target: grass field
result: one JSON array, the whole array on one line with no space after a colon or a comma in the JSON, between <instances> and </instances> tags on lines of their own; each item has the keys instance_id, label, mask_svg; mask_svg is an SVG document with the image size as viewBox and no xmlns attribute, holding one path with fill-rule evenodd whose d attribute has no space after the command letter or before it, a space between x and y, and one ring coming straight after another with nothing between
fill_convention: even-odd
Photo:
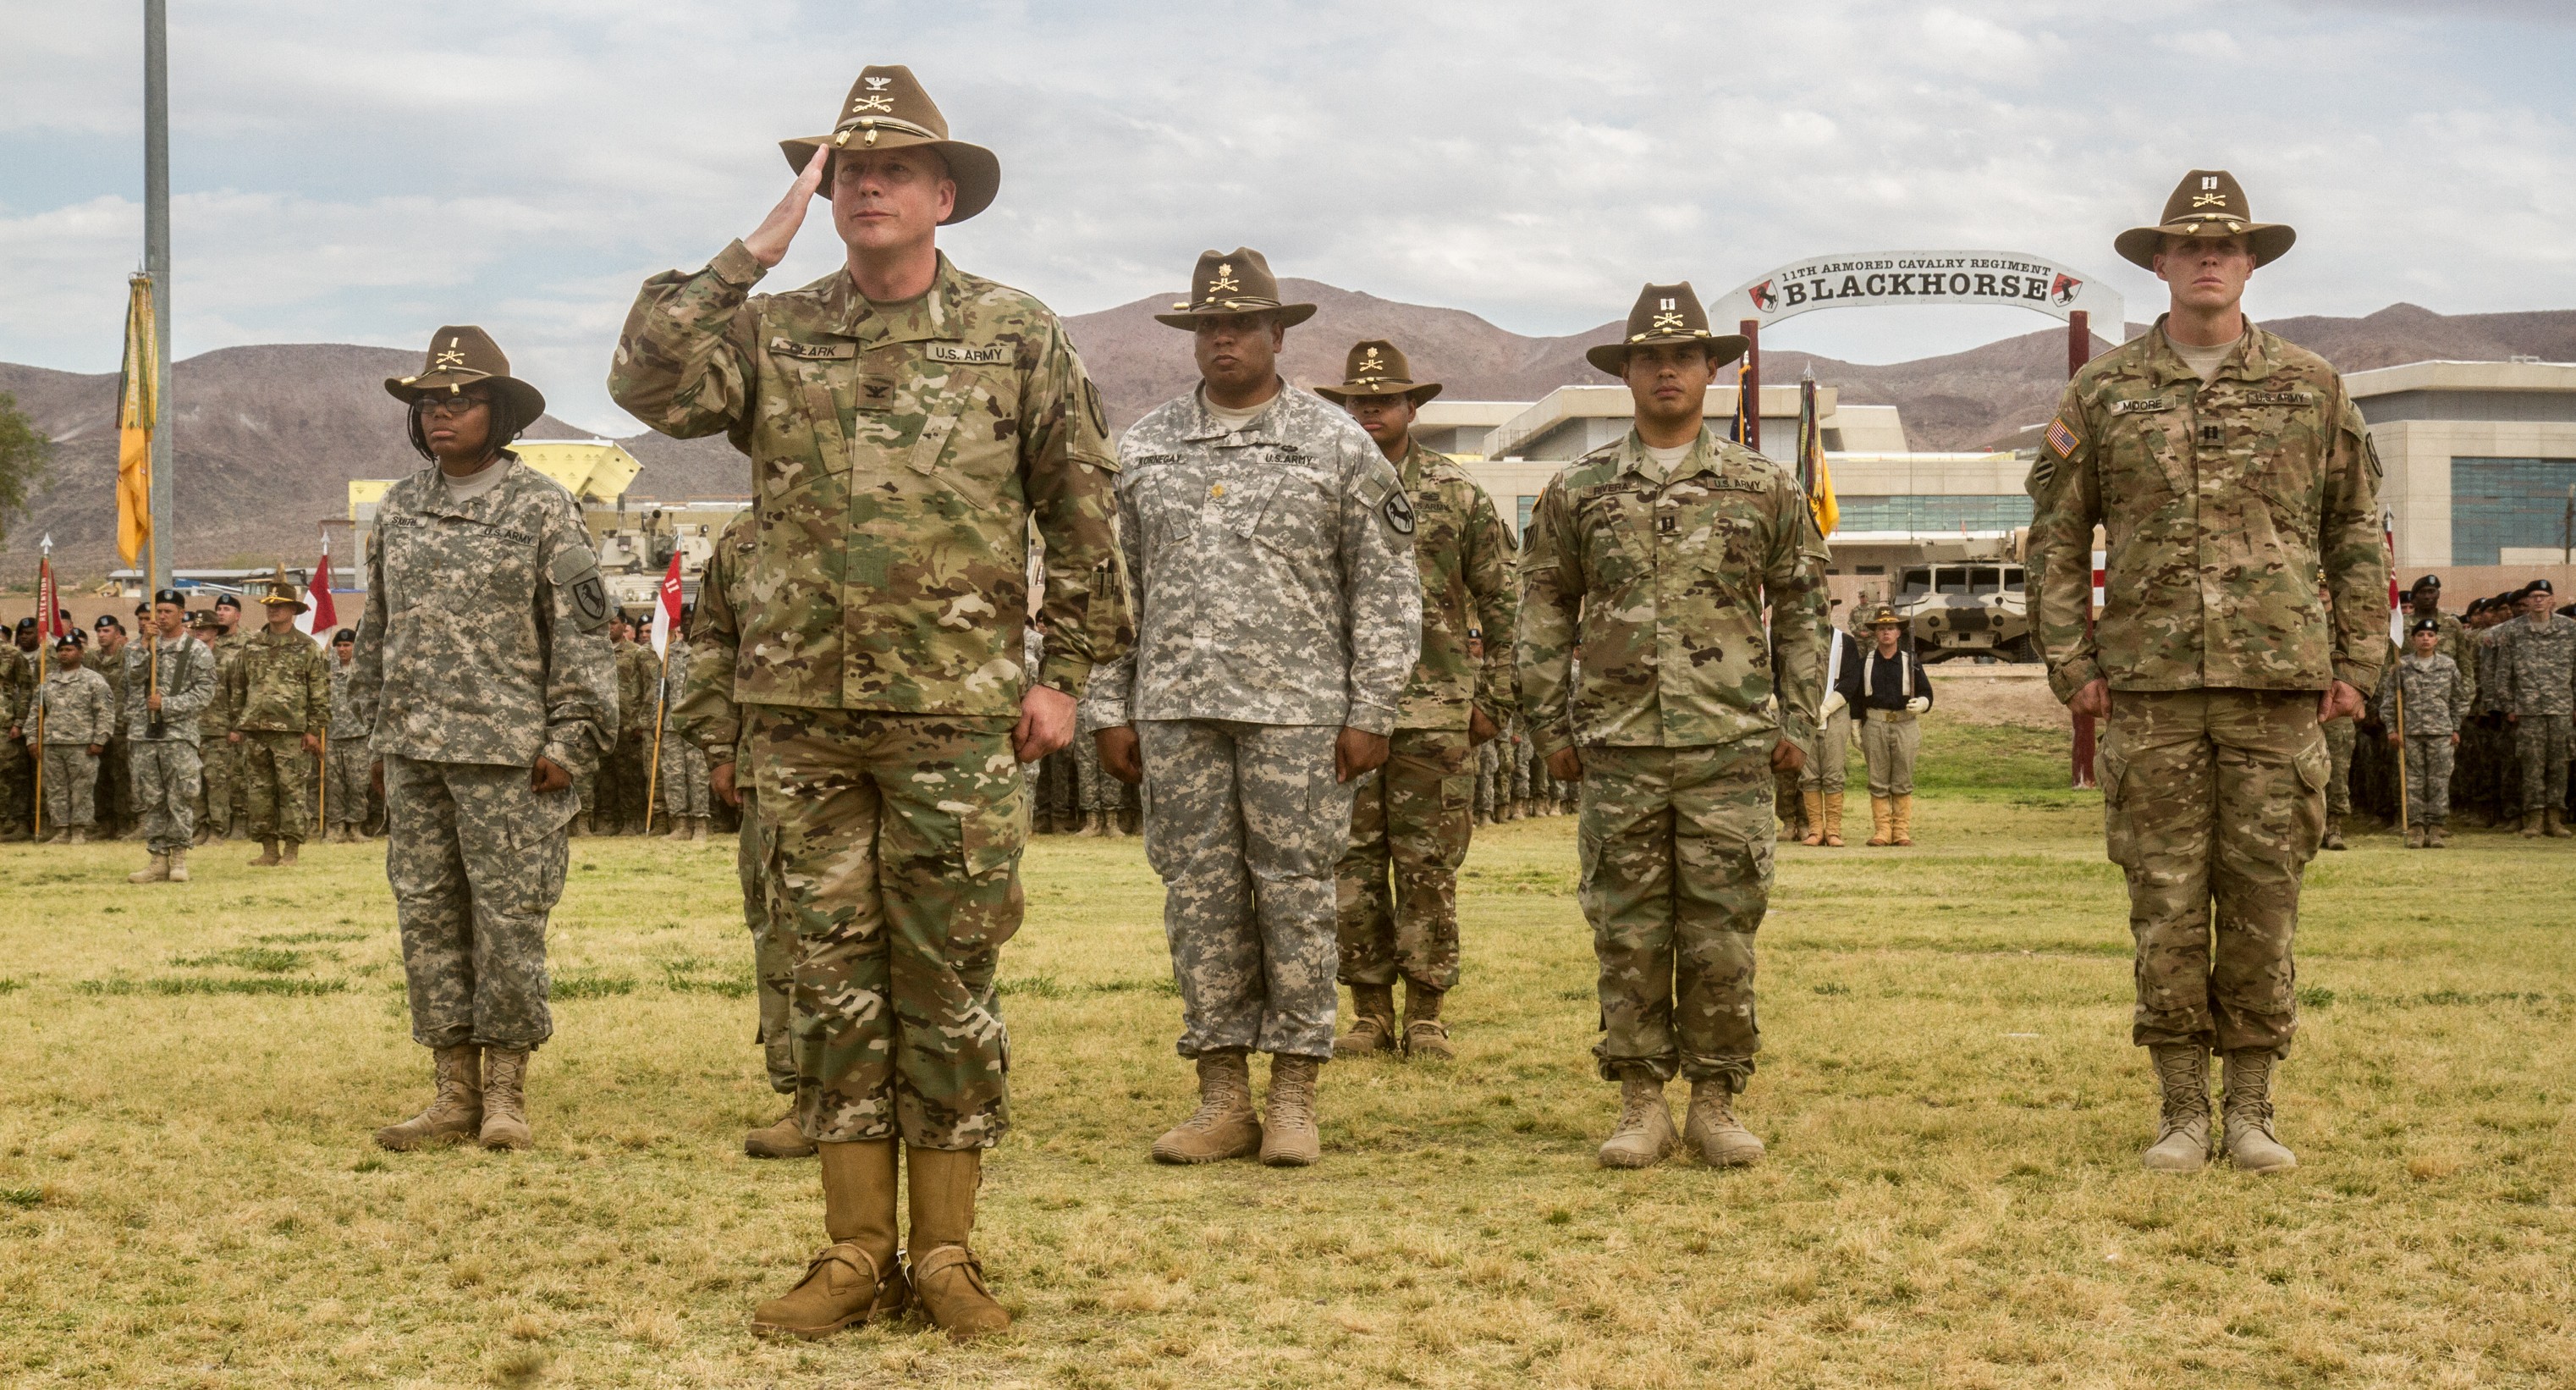
<instances>
[{"instance_id":1,"label":"grass field","mask_svg":"<svg viewBox=\"0 0 2576 1390\"><path fill-rule=\"evenodd\" d=\"M2146 1065L2127 1040L2130 988L2122 888L2100 853L2098 801L2062 790L2059 735L1932 725L1915 851L1785 849L1761 955L1766 1054L1743 1110L1773 1155L1755 1171L1595 1169L1616 1096L1590 1072L1594 1017L1589 939L1574 901L1571 817L1483 831L1461 888L1468 974L1452 1005L1461 1060L1446 1068L1351 1062L1324 1071L1325 1161L1308 1171L1156 1168L1145 1148L1190 1102L1153 881L1134 843L1043 839L1028 854L1029 922L1006 957L1018 1129L990 1159L979 1248L1016 1329L968 1351L908 1323L810 1346L758 1344L743 1329L750 1304L789 1285L820 1238L813 1165L744 1159L740 1131L776 1115L753 1048L749 960L728 853L584 840L554 929L558 1034L533 1065L534 1153L377 1153L368 1135L424 1098L427 1056L409 1042L380 847L315 846L294 874L248 870L242 846L193 855L194 885L129 889L136 848L0 849L0 1383L15 1386L637 1385L1432 1386L2566 1385L2576 1380L2576 957L2568 922L2576 849L2478 833L2430 855L2375 833L2311 868L2301 949L2304 1027L2279 1095L2294 1175L2153 1178L2135 1167L2153 1115Z\"/></svg>"}]
</instances>

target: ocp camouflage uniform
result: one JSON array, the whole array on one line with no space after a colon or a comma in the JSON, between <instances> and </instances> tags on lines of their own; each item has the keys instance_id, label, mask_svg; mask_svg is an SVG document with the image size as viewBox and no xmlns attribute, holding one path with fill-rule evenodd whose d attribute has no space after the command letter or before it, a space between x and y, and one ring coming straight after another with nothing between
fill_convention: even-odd
<instances>
[{"instance_id":1,"label":"ocp camouflage uniform","mask_svg":"<svg viewBox=\"0 0 2576 1390\"><path fill-rule=\"evenodd\" d=\"M112 656L102 649L87 663L108 682L114 714L107 750L100 760L96 796L96 816L103 833L120 834L132 828L133 816L130 780L130 748L125 731L124 651L123 647Z\"/></svg>"},{"instance_id":2,"label":"ocp camouflage uniform","mask_svg":"<svg viewBox=\"0 0 2576 1390\"><path fill-rule=\"evenodd\" d=\"M565 827L578 807L572 789L534 792L531 771L540 756L571 774L595 765L605 752L618 715L612 654L605 636L611 610L576 502L567 491L505 450L493 466L510 470L486 492L458 501L434 464L395 483L379 504L367 555L367 595L347 689L353 718L384 767L388 878L396 900L414 1041L434 1049L464 1046L528 1052L551 1036L544 932L565 880Z\"/></svg>"},{"instance_id":3,"label":"ocp camouflage uniform","mask_svg":"<svg viewBox=\"0 0 2576 1390\"><path fill-rule=\"evenodd\" d=\"M1029 682L1080 696L1095 662L1120 655L1130 639L1110 520L1113 461L1099 400L1057 318L1033 297L960 271L943 255L928 293L903 305L871 305L841 268L800 291L749 296L763 270L737 241L700 272L657 275L645 284L622 335L609 381L613 397L660 432L686 438L724 431L752 459L756 517L742 562L759 601L730 643L709 623L695 633L687 702L741 721L738 741L771 849L773 907L798 935L793 1027L803 1133L822 1143L901 1138L914 1148L988 1148L1008 1128L1005 1033L993 985L1000 947L1018 930L1024 902L1017 871L1027 823L1010 736ZM1044 615L1052 641L1039 672L1022 669L1026 535L1033 518L1045 545Z\"/></svg>"},{"instance_id":4,"label":"ocp camouflage uniform","mask_svg":"<svg viewBox=\"0 0 2576 1390\"><path fill-rule=\"evenodd\" d=\"M199 779L201 814L199 834L210 842L229 838L236 825L238 753L230 737L235 727L234 675L239 659L239 647L233 634L223 634L206 643L216 659L216 692L198 720L203 770Z\"/></svg>"},{"instance_id":5,"label":"ocp camouflage uniform","mask_svg":"<svg viewBox=\"0 0 2576 1390\"><path fill-rule=\"evenodd\" d=\"M2067 701L2094 678L2107 678L2114 699L2097 756L2109 857L2126 870L2138 964L2134 1042L2286 1054L2297 1024L2292 939L2302 872L2322 840L2330 759L2317 716L2319 693L2335 680L2372 690L2385 646L2387 571L2375 493L2379 472L2361 417L2330 364L2254 325L2206 384L2167 343L2161 316L2155 329L2090 362L2067 387L2037 466L2049 472L2035 530L2050 556L2039 618L2055 693ZM2098 522L2108 531L2106 605L2086 630L2091 576L2078 563ZM2333 607L2320 607L2320 573Z\"/></svg>"},{"instance_id":6,"label":"ocp camouflage uniform","mask_svg":"<svg viewBox=\"0 0 2576 1390\"><path fill-rule=\"evenodd\" d=\"M355 717L348 691L355 660L342 664L335 655L328 660L331 719L325 753L324 814L331 826L347 828L354 834L367 822L372 788L372 760L363 726Z\"/></svg>"},{"instance_id":7,"label":"ocp camouflage uniform","mask_svg":"<svg viewBox=\"0 0 2576 1390\"><path fill-rule=\"evenodd\" d=\"M200 715L215 697L219 659L206 644L190 636L166 641L154 633L128 643L126 654L128 699L125 708L134 801L149 851L157 856L184 850L190 846L201 781ZM150 695L157 690L163 703L157 718L150 709Z\"/></svg>"},{"instance_id":8,"label":"ocp camouflage uniform","mask_svg":"<svg viewBox=\"0 0 2576 1390\"><path fill-rule=\"evenodd\" d=\"M662 712L659 777L662 807L680 829L685 829L684 819L710 816L709 763L704 753L691 741L678 735L677 711L692 654L686 640L675 634L670 641L666 660L667 680L657 682L657 706Z\"/></svg>"},{"instance_id":9,"label":"ocp camouflage uniform","mask_svg":"<svg viewBox=\"0 0 2576 1390\"><path fill-rule=\"evenodd\" d=\"M84 828L94 825L98 756L90 751L91 745L105 746L113 731L116 714L114 695L105 677L83 665L79 670L52 670L39 691L37 703L42 722L45 795L45 823L48 828Z\"/></svg>"},{"instance_id":10,"label":"ocp camouflage uniform","mask_svg":"<svg viewBox=\"0 0 2576 1390\"><path fill-rule=\"evenodd\" d=\"M1593 1052L1604 1079L1715 1080L1740 1093L1762 1046L1756 1018L1754 939L1773 879L1772 749L1779 740L1808 741L1817 721L1827 636L1826 551L1796 480L1780 466L1705 429L1660 484L1637 432L1568 466L1542 490L1528 535L1518 647L1522 702L1537 759L1571 747L1581 755L1578 897L1593 928L1603 1037Z\"/></svg>"},{"instance_id":11,"label":"ocp camouflage uniform","mask_svg":"<svg viewBox=\"0 0 2576 1390\"><path fill-rule=\"evenodd\" d=\"M305 746L307 736L318 740L329 728L332 715L327 658L309 636L290 628L281 634L263 629L243 639L228 675L227 703L242 741L235 746L237 772L246 786L251 838L300 844L312 826L306 798L314 770L314 752Z\"/></svg>"},{"instance_id":12,"label":"ocp camouflage uniform","mask_svg":"<svg viewBox=\"0 0 2576 1390\"><path fill-rule=\"evenodd\" d=\"M1401 478L1358 424L1313 393L1285 384L1263 414L1230 433L1205 411L1203 385L1140 419L1121 443L1119 538L1135 586L1139 632L1135 654L1101 671L1082 716L1085 730L1135 724L1143 759L1147 859L1166 885L1165 925L1184 1006L1181 1056L1250 1050L1322 1060L1332 1054L1337 965L1335 864L1348 846L1353 785L1336 781L1334 747L1341 728L1391 736L1423 636L1423 583L1412 554L1415 519Z\"/></svg>"},{"instance_id":13,"label":"ocp camouflage uniform","mask_svg":"<svg viewBox=\"0 0 2576 1390\"><path fill-rule=\"evenodd\" d=\"M2429 659L2409 652L2400 657L2383 683L2378 709L2381 721L2391 732L2401 731L2401 707L2408 819L2411 826L2434 827L2447 824L2450 783L2454 762L2454 738L2465 725L2470 699L2468 684L2455 661L2438 649Z\"/></svg>"},{"instance_id":14,"label":"ocp camouflage uniform","mask_svg":"<svg viewBox=\"0 0 2576 1390\"><path fill-rule=\"evenodd\" d=\"M34 702L36 684L31 670L12 646L0 650L0 834L23 840L31 830L30 805L36 760L41 754L32 727L26 723Z\"/></svg>"},{"instance_id":15,"label":"ocp camouflage uniform","mask_svg":"<svg viewBox=\"0 0 2576 1390\"><path fill-rule=\"evenodd\" d=\"M1411 501L1423 623L1418 656L1399 706L1387 764L1354 780L1349 844L1337 867L1338 979L1348 985L1392 986L1400 970L1413 988L1447 992L1459 979L1456 876L1469 848L1473 817L1472 712L1481 709L1494 721L1517 702L1517 681L1508 647L1499 641L1480 663L1466 649L1469 630L1505 632L1517 624L1513 541L1488 496L1455 462L1415 442L1397 470Z\"/></svg>"},{"instance_id":16,"label":"ocp camouflage uniform","mask_svg":"<svg viewBox=\"0 0 2576 1390\"><path fill-rule=\"evenodd\" d=\"M1492 822L1499 807L1497 789L1504 748L1510 747L1511 731L1518 718L1516 707L1497 721L1501 731L1495 738L1475 748L1477 771L1475 814L1480 823Z\"/></svg>"},{"instance_id":17,"label":"ocp camouflage uniform","mask_svg":"<svg viewBox=\"0 0 2576 1390\"><path fill-rule=\"evenodd\" d=\"M612 643L621 724L611 754L603 761L593 794L594 830L610 834L641 834L648 828L648 777L652 734L658 708L658 660L649 646L632 640Z\"/></svg>"},{"instance_id":18,"label":"ocp camouflage uniform","mask_svg":"<svg viewBox=\"0 0 2576 1390\"><path fill-rule=\"evenodd\" d=\"M2576 620L2553 612L2537 625L2526 614L2500 626L2499 661L2505 709L2513 718L2516 752L2521 771L2523 812L2528 815L2562 810L2566 805L2571 715L2576 709Z\"/></svg>"}]
</instances>

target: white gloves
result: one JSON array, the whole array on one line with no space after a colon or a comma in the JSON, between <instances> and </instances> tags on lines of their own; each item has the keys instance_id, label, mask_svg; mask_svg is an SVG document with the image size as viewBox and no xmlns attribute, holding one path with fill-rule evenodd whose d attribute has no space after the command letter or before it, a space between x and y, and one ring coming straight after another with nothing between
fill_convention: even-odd
<instances>
[{"instance_id":1,"label":"white gloves","mask_svg":"<svg viewBox=\"0 0 2576 1390\"><path fill-rule=\"evenodd\" d=\"M1829 691L1826 696L1819 715L1820 720L1829 718L1847 707L1847 701L1840 691Z\"/></svg>"},{"instance_id":2,"label":"white gloves","mask_svg":"<svg viewBox=\"0 0 2576 1390\"><path fill-rule=\"evenodd\" d=\"M1905 707L1907 712L1918 715L1928 710L1931 702L1929 696L1915 696L1907 701Z\"/></svg>"}]
</instances>

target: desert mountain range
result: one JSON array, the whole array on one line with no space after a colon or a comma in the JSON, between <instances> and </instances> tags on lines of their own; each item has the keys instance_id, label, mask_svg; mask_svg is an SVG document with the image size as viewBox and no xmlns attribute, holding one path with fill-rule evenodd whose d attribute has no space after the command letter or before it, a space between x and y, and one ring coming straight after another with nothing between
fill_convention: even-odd
<instances>
[{"instance_id":1,"label":"desert mountain range","mask_svg":"<svg viewBox=\"0 0 2576 1390\"><path fill-rule=\"evenodd\" d=\"M416 367L414 351L332 344L282 344L219 349L174 367L177 515L168 543L181 564L265 563L272 555L301 560L316 548L316 520L344 513L348 480L399 476L417 467L380 380ZM1282 370L1299 384L1338 380L1344 349L1357 338L1387 337L1405 348L1418 374L1445 382L1450 399L1534 400L1557 385L1608 380L1582 362L1581 348L1614 337L1616 324L1565 337L1523 337L1461 310L1405 304L1309 281L1284 281L1287 294L1319 305L1315 318L1289 334ZM1765 380L1788 383L1809 367L1848 402L1898 405L1916 449L1974 449L2005 439L2047 413L2064 381L2064 333L2053 328L1953 354L1872 366L1779 350L1764 354ZM97 575L114 563L114 377L0 363L0 392L7 392L58 445L48 487L10 528L0 580L21 583L35 570L35 538L50 531L67 576ZM2362 318L2296 317L2264 324L2350 371L2427 359L2576 361L2576 310L2448 316L2402 302ZM1195 381L1185 337L1150 318L1174 299L1168 292L1067 321L1119 429ZM621 441L646 465L635 494L667 500L743 496L746 465L722 438L678 442L647 433ZM590 437L588 432L547 416L528 432L531 438Z\"/></svg>"}]
</instances>

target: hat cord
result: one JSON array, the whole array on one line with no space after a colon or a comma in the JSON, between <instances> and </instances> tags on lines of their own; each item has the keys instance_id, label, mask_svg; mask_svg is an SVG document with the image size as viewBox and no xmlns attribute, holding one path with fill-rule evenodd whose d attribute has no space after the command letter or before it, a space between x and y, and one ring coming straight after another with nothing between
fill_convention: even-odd
<instances>
[{"instance_id":1,"label":"hat cord","mask_svg":"<svg viewBox=\"0 0 2576 1390\"><path fill-rule=\"evenodd\" d=\"M938 141L946 138L918 124L887 116L861 116L847 119L836 125L834 144L836 148L842 147L852 131L866 131L866 143L873 143L875 136L884 131L908 134L925 140Z\"/></svg>"}]
</instances>

